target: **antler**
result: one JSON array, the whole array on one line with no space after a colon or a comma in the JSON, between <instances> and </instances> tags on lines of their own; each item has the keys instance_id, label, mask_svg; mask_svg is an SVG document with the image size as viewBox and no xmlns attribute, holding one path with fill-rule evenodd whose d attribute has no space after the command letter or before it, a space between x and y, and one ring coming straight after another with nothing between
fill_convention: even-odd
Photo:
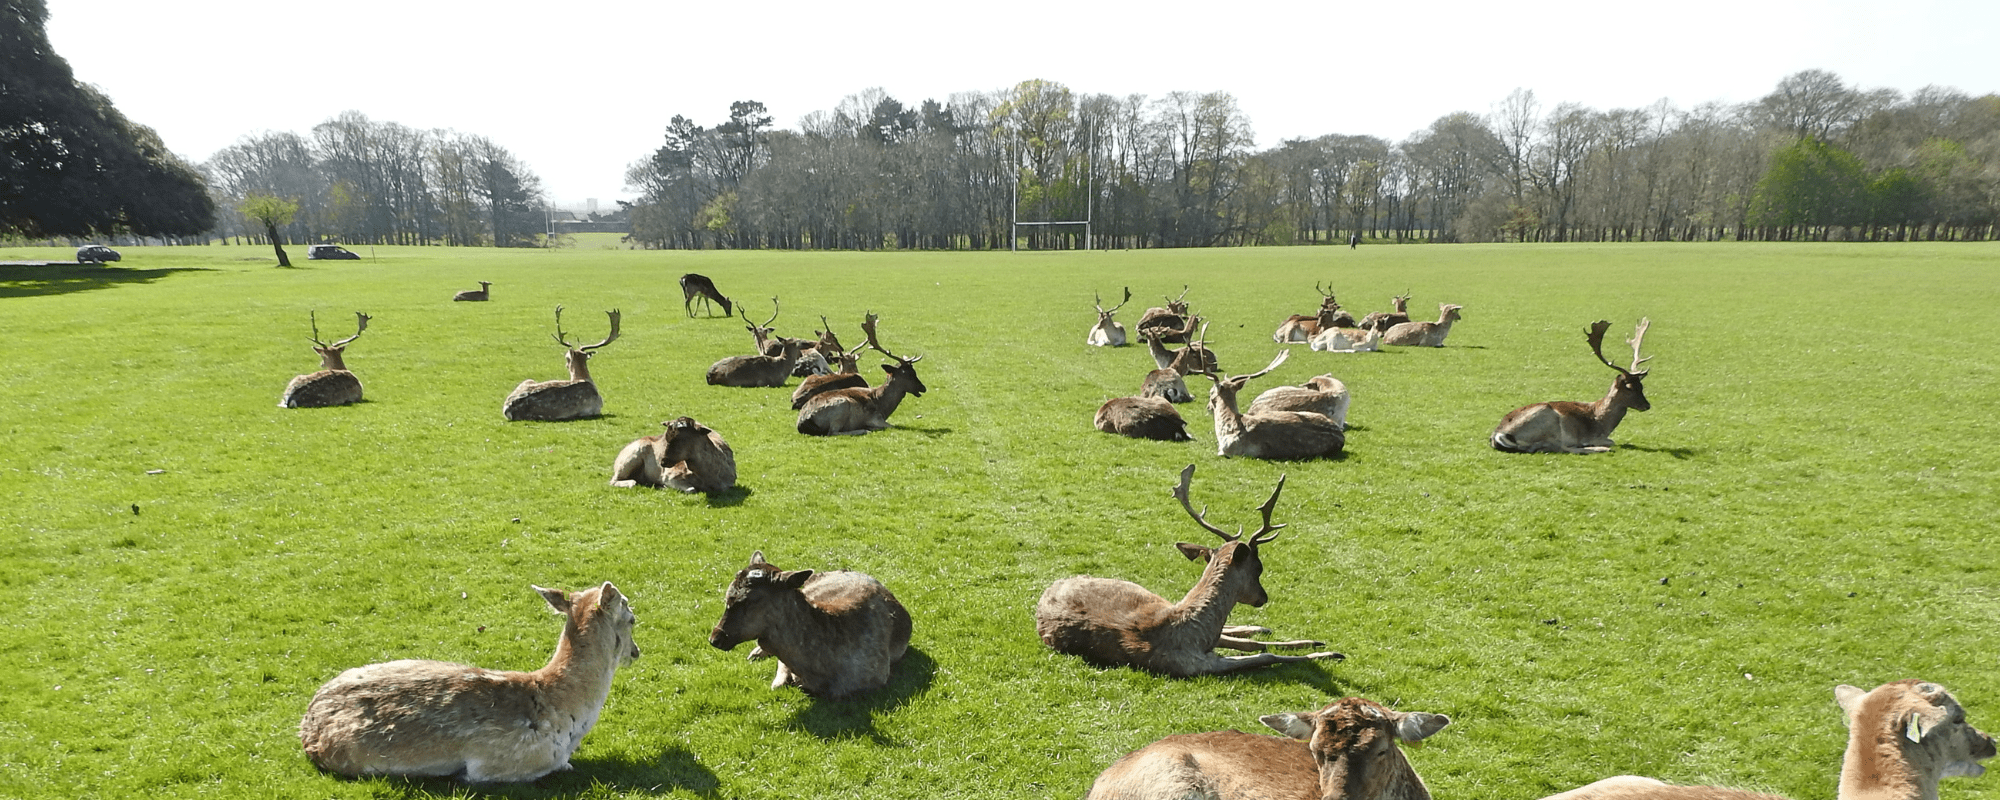
<instances>
[{"instance_id":1,"label":"antler","mask_svg":"<svg viewBox=\"0 0 2000 800\"><path fill-rule=\"evenodd\" d=\"M354 335L338 341L329 347L328 349L341 348L355 340L364 332L368 322L373 318L361 312L355 312L358 320L357 330ZM316 324L315 326L315 335L317 335ZM1643 335L1643 328L1640 334Z\"/></svg>"},{"instance_id":2,"label":"antler","mask_svg":"<svg viewBox=\"0 0 2000 800\"><path fill-rule=\"evenodd\" d=\"M1181 302L1185 297L1189 289L1188 285L1184 285L1183 291L1179 297L1170 299L1169 301L1170 305L1172 304Z\"/></svg>"},{"instance_id":3,"label":"antler","mask_svg":"<svg viewBox=\"0 0 2000 800\"><path fill-rule=\"evenodd\" d=\"M566 335L563 331L561 325L561 317L564 307L560 304L555 307L556 331L553 335L557 342L567 349L575 349L575 345L570 345L566 340Z\"/></svg>"},{"instance_id":4,"label":"antler","mask_svg":"<svg viewBox=\"0 0 2000 800\"><path fill-rule=\"evenodd\" d=\"M775 295L772 299L774 306L774 312L772 317L760 326L767 329L770 328L779 314L779 303L778 299Z\"/></svg>"},{"instance_id":5,"label":"antler","mask_svg":"<svg viewBox=\"0 0 2000 800\"><path fill-rule=\"evenodd\" d=\"M577 348L580 351L589 352L607 345L616 339L620 333L620 326L621 314L620 310L614 309L607 312L610 324L610 332L604 340L594 344Z\"/></svg>"},{"instance_id":6,"label":"antler","mask_svg":"<svg viewBox=\"0 0 2000 800\"><path fill-rule=\"evenodd\" d=\"M1609 320L1600 320L1591 324L1587 332L1587 340L1597 358L1608 367L1623 374L1631 374L1628 370L1611 363L1605 357L1602 352L1603 339L1610 326Z\"/></svg>"},{"instance_id":7,"label":"antler","mask_svg":"<svg viewBox=\"0 0 2000 800\"><path fill-rule=\"evenodd\" d=\"M915 358L905 359L892 353L881 346L877 337L876 324L879 317L871 312L865 312L864 321L861 326L866 336L867 341L866 346L879 352L888 357L904 364L914 363L924 357L920 355Z\"/></svg>"},{"instance_id":8,"label":"antler","mask_svg":"<svg viewBox=\"0 0 2000 800\"><path fill-rule=\"evenodd\" d=\"M1267 374L1275 369L1287 360L1290 354L1290 350L1281 350L1269 365L1261 371L1246 375L1232 377L1230 380L1244 382Z\"/></svg>"},{"instance_id":9,"label":"antler","mask_svg":"<svg viewBox=\"0 0 2000 800\"><path fill-rule=\"evenodd\" d=\"M815 332L820 335L819 344L834 352L839 352L844 350L836 335L832 332L830 324L825 316L821 315L823 330Z\"/></svg>"},{"instance_id":10,"label":"antler","mask_svg":"<svg viewBox=\"0 0 2000 800\"><path fill-rule=\"evenodd\" d=\"M1650 325L1649 318L1643 317L1635 328L1635 332L1632 338L1626 341L1632 346L1633 358L1632 364L1627 373L1636 376L1644 376L1647 371L1639 369L1640 365L1651 358L1651 356L1641 358L1639 354L1642 340Z\"/></svg>"},{"instance_id":11,"label":"antler","mask_svg":"<svg viewBox=\"0 0 2000 800\"><path fill-rule=\"evenodd\" d=\"M1108 311L1102 308L1101 303L1101 297L1094 293L1095 308L1101 314L1111 314L1116 312L1131 299L1129 286L1124 288L1124 298L1119 304Z\"/></svg>"},{"instance_id":12,"label":"antler","mask_svg":"<svg viewBox=\"0 0 2000 800\"><path fill-rule=\"evenodd\" d=\"M1190 464L1182 470L1178 483L1172 493L1191 517L1202 527L1229 542L1239 541L1242 537L1241 527L1236 534L1230 534L1205 520L1206 506L1199 513L1193 509L1189 496L1189 488L1195 465ZM1274 540L1285 524L1272 524L1271 519L1276 503L1287 478L1282 474L1271 496L1259 508L1262 518L1262 524L1259 530L1251 536L1249 543L1253 547Z\"/></svg>"},{"instance_id":13,"label":"antler","mask_svg":"<svg viewBox=\"0 0 2000 800\"><path fill-rule=\"evenodd\" d=\"M1325 304L1337 307L1338 304L1333 302L1335 298L1335 294L1332 290L1332 285L1322 289L1316 281L1315 286L1316 291L1322 295Z\"/></svg>"}]
</instances>

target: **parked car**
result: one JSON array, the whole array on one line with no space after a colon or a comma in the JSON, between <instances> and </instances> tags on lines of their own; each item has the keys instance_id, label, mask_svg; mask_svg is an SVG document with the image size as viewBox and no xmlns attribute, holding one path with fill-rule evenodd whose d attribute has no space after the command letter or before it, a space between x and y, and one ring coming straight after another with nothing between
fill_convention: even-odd
<instances>
[{"instance_id":1,"label":"parked car","mask_svg":"<svg viewBox=\"0 0 2000 800\"><path fill-rule=\"evenodd\" d=\"M347 260L360 259L359 255L340 246L332 244L318 244L310 246L307 256L309 260Z\"/></svg>"},{"instance_id":2,"label":"parked car","mask_svg":"<svg viewBox=\"0 0 2000 800\"><path fill-rule=\"evenodd\" d=\"M122 258L119 252L109 247L101 245L86 245L77 248L75 260L79 263L93 263L118 262Z\"/></svg>"}]
</instances>

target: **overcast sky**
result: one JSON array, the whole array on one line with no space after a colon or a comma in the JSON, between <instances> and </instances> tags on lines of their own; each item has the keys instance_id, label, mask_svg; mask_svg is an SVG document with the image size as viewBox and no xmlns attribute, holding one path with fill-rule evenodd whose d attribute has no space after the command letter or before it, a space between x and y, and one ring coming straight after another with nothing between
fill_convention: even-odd
<instances>
[{"instance_id":1,"label":"overcast sky","mask_svg":"<svg viewBox=\"0 0 2000 800\"><path fill-rule=\"evenodd\" d=\"M265 0L50 0L49 39L82 81L100 86L127 117L156 129L172 150L198 163L250 133L309 129L346 109L374 120L488 136L528 163L558 204L625 199L624 168L660 146L665 125L677 113L708 127L725 120L732 100L761 100L783 128L873 86L912 106L961 91L996 91L1033 77L1063 83L1075 93L1160 96L1172 91L1230 92L1255 131L1258 148L1329 133L1374 135L1395 142L1455 110L1485 114L1517 87L1532 90L1543 108L1570 101L1598 109L1750 101L1769 93L1783 77L1805 69L1831 70L1852 87L1910 92L1931 84L1979 95L2000 91L2000 3L1993 0L1683 0L1661 3L1549 0L1533 3L1447 1L1357 4L1328 0L1249 2L858 2L611 0L568 2L393 0L288 3Z\"/></svg>"}]
</instances>

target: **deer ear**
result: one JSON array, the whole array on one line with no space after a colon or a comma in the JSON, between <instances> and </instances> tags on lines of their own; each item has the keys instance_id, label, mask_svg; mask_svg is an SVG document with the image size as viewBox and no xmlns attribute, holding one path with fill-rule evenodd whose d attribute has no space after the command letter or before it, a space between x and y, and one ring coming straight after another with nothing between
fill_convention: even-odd
<instances>
[{"instance_id":1,"label":"deer ear","mask_svg":"<svg viewBox=\"0 0 2000 800\"><path fill-rule=\"evenodd\" d=\"M1280 713L1260 717L1260 722L1285 736L1304 741L1311 741L1316 714L1312 712Z\"/></svg>"},{"instance_id":2,"label":"deer ear","mask_svg":"<svg viewBox=\"0 0 2000 800\"><path fill-rule=\"evenodd\" d=\"M1188 560L1193 561L1197 560L1205 562L1210 561L1215 549L1205 546L1191 543L1177 542L1175 546Z\"/></svg>"},{"instance_id":3,"label":"deer ear","mask_svg":"<svg viewBox=\"0 0 2000 800\"><path fill-rule=\"evenodd\" d=\"M572 607L569 595L560 589L554 589L531 585L531 587L542 596L555 613L567 615Z\"/></svg>"},{"instance_id":4,"label":"deer ear","mask_svg":"<svg viewBox=\"0 0 2000 800\"><path fill-rule=\"evenodd\" d=\"M764 555L761 550L755 550L750 560L750 567L753 568L762 565L768 566L768 562L766 562Z\"/></svg>"},{"instance_id":5,"label":"deer ear","mask_svg":"<svg viewBox=\"0 0 2000 800\"><path fill-rule=\"evenodd\" d=\"M1397 723L1396 735L1399 740L1407 742L1419 741L1437 732L1449 724L1450 720L1445 715L1421 712L1413 712L1403 716Z\"/></svg>"},{"instance_id":6,"label":"deer ear","mask_svg":"<svg viewBox=\"0 0 2000 800\"><path fill-rule=\"evenodd\" d=\"M1911 712L1905 726L1904 735L1910 742L1921 744L1929 731L1934 728L1935 724L1927 720L1919 713Z\"/></svg>"},{"instance_id":7,"label":"deer ear","mask_svg":"<svg viewBox=\"0 0 2000 800\"><path fill-rule=\"evenodd\" d=\"M1850 719L1859 710L1859 702L1868 692L1851 685L1842 684L1835 687L1836 701Z\"/></svg>"},{"instance_id":8,"label":"deer ear","mask_svg":"<svg viewBox=\"0 0 2000 800\"><path fill-rule=\"evenodd\" d=\"M776 576L776 581L784 587L794 589L800 588L814 575L815 571L810 569L805 569L781 573Z\"/></svg>"},{"instance_id":9,"label":"deer ear","mask_svg":"<svg viewBox=\"0 0 2000 800\"><path fill-rule=\"evenodd\" d=\"M893 375L895 374L895 370L892 365L882 364L881 367L886 374Z\"/></svg>"},{"instance_id":10,"label":"deer ear","mask_svg":"<svg viewBox=\"0 0 2000 800\"><path fill-rule=\"evenodd\" d=\"M614 601L620 601L624 599L622 593L611 582L607 581L600 586L599 605L601 607Z\"/></svg>"}]
</instances>

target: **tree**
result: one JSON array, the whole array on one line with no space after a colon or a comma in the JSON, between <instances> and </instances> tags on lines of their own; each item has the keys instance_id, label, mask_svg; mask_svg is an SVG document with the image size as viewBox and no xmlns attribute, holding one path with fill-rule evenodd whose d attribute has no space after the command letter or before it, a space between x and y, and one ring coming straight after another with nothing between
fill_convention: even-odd
<instances>
[{"instance_id":1,"label":"tree","mask_svg":"<svg viewBox=\"0 0 2000 800\"><path fill-rule=\"evenodd\" d=\"M1772 93L1759 100L1754 107L1759 122L1768 127L1788 133L1797 138L1811 137L1825 140L1860 118L1863 107L1863 96L1845 86L1838 76L1824 70L1811 69L1798 72L1783 79Z\"/></svg>"},{"instance_id":2,"label":"tree","mask_svg":"<svg viewBox=\"0 0 2000 800\"><path fill-rule=\"evenodd\" d=\"M282 246L282 241L278 228L291 222L299 207L296 202L266 195L253 195L244 199L237 207L245 216L263 225L273 247L280 267L291 267L286 253Z\"/></svg>"},{"instance_id":3,"label":"tree","mask_svg":"<svg viewBox=\"0 0 2000 800\"><path fill-rule=\"evenodd\" d=\"M1867 206L1866 183L1860 161L1852 154L1816 139L1807 138L1779 151L1762 179L1757 184L1751 210L1751 223L1759 226L1780 228L1784 238L1792 238L1793 230L1799 227L1853 226L1864 222Z\"/></svg>"}]
</instances>

